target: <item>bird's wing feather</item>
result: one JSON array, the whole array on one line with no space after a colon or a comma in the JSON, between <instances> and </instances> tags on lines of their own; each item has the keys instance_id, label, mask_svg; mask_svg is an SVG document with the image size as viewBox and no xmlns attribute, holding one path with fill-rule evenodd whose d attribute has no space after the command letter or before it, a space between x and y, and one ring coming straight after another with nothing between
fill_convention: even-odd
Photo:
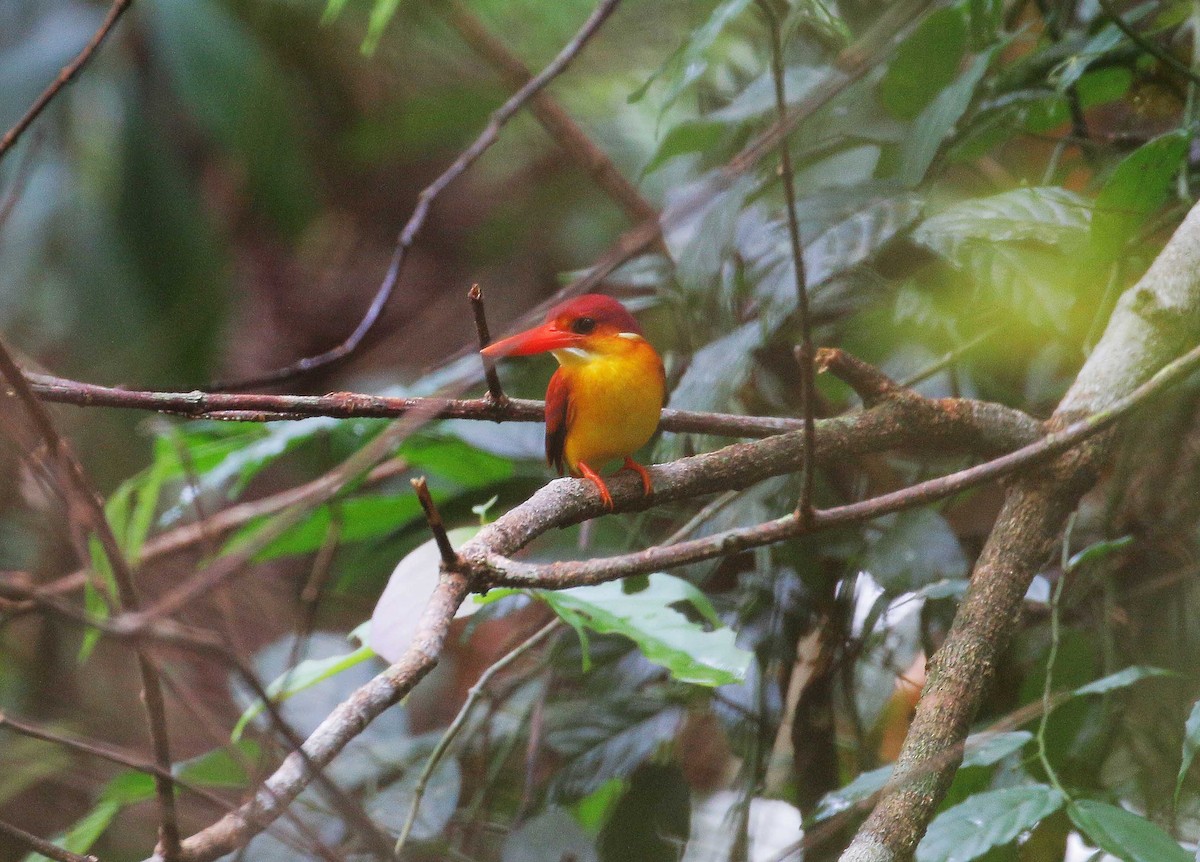
<instances>
[{"instance_id":1,"label":"bird's wing feather","mask_svg":"<svg viewBox=\"0 0 1200 862\"><path fill-rule=\"evenodd\" d=\"M545 449L547 462L554 467L560 476L564 474L565 444L568 427L569 389L565 375L560 368L552 377L546 394L545 409Z\"/></svg>"}]
</instances>

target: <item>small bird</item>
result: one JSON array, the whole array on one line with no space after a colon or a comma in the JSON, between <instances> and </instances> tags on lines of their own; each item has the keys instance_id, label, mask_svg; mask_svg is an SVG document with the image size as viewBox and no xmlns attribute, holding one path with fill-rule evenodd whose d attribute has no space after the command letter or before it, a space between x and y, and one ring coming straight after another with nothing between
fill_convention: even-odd
<instances>
[{"instance_id":1,"label":"small bird","mask_svg":"<svg viewBox=\"0 0 1200 862\"><path fill-rule=\"evenodd\" d=\"M614 508L610 492L597 470L613 459L624 458L622 469L639 473L645 494L653 493L649 472L630 457L650 439L658 425L665 397L665 374L661 357L646 340L636 319L617 301L604 295L586 294L558 305L549 311L544 324L492 344L481 351L489 360L551 352L560 366L549 382L545 404L545 448L547 460L559 473L587 479L595 485L606 509Z\"/></svg>"}]
</instances>

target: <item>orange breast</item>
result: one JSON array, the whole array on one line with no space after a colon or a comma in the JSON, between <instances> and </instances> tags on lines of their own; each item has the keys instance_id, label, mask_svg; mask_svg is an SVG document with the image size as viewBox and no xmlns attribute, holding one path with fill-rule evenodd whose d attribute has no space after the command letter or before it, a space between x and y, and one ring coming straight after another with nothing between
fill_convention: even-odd
<instances>
[{"instance_id":1,"label":"orange breast","mask_svg":"<svg viewBox=\"0 0 1200 862\"><path fill-rule=\"evenodd\" d=\"M573 475L579 475L578 465L581 460L597 470L606 462L630 455L648 442L657 428L665 395L665 380L661 359L648 343L638 340L628 342L627 349L582 359L563 358L561 372L569 389L564 446L565 461Z\"/></svg>"}]
</instances>

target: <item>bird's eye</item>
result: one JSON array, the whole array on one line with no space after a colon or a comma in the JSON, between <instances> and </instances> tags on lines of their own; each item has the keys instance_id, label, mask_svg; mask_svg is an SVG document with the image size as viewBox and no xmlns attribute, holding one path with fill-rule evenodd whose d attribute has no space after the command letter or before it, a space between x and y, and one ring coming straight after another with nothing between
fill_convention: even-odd
<instances>
[{"instance_id":1,"label":"bird's eye","mask_svg":"<svg viewBox=\"0 0 1200 862\"><path fill-rule=\"evenodd\" d=\"M595 329L596 325L595 319L588 317L580 317L574 321L571 327L572 331L578 334L589 334Z\"/></svg>"}]
</instances>

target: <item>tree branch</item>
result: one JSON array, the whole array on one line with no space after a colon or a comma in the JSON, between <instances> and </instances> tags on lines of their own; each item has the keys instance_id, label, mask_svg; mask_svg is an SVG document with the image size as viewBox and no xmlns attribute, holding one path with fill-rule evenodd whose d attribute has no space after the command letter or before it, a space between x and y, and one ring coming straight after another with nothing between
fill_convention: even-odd
<instances>
[{"instance_id":1,"label":"tree branch","mask_svg":"<svg viewBox=\"0 0 1200 862\"><path fill-rule=\"evenodd\" d=\"M89 61L131 4L133 0L114 0L99 28L75 59L61 70L55 80L41 93L22 118L0 138L0 161L16 143L20 137L54 99L75 77Z\"/></svg>"},{"instance_id":2,"label":"tree branch","mask_svg":"<svg viewBox=\"0 0 1200 862\"><path fill-rule=\"evenodd\" d=\"M532 98L556 77L564 72L588 42L615 10L621 0L600 0L598 5L575 35L537 76L533 77L492 114L485 128L475 140L445 171L420 193L416 207L401 232L386 274L366 313L353 332L340 344L320 354L303 358L283 368L249 380L216 383L211 388L215 390L255 388L292 379L299 375L339 362L352 353L373 328L396 287L408 258L408 253L424 223L436 198L471 166L499 139L500 131Z\"/></svg>"},{"instance_id":3,"label":"tree branch","mask_svg":"<svg viewBox=\"0 0 1200 862\"><path fill-rule=\"evenodd\" d=\"M1100 436L1018 480L1010 490L991 535L975 567L971 583L944 644L930 660L927 682L895 769L881 799L842 857L842 862L905 862L909 860L961 762L961 746L1017 622L1021 601L1032 578L1052 553L1067 515L1096 480L1096 470L1115 448L1112 436ZM1081 415L1110 409L1136 394L1154 372L1200 338L1200 208L1195 206L1141 280L1123 294L1104 334L1056 411L1053 423L1061 425Z\"/></svg>"}]
</instances>

